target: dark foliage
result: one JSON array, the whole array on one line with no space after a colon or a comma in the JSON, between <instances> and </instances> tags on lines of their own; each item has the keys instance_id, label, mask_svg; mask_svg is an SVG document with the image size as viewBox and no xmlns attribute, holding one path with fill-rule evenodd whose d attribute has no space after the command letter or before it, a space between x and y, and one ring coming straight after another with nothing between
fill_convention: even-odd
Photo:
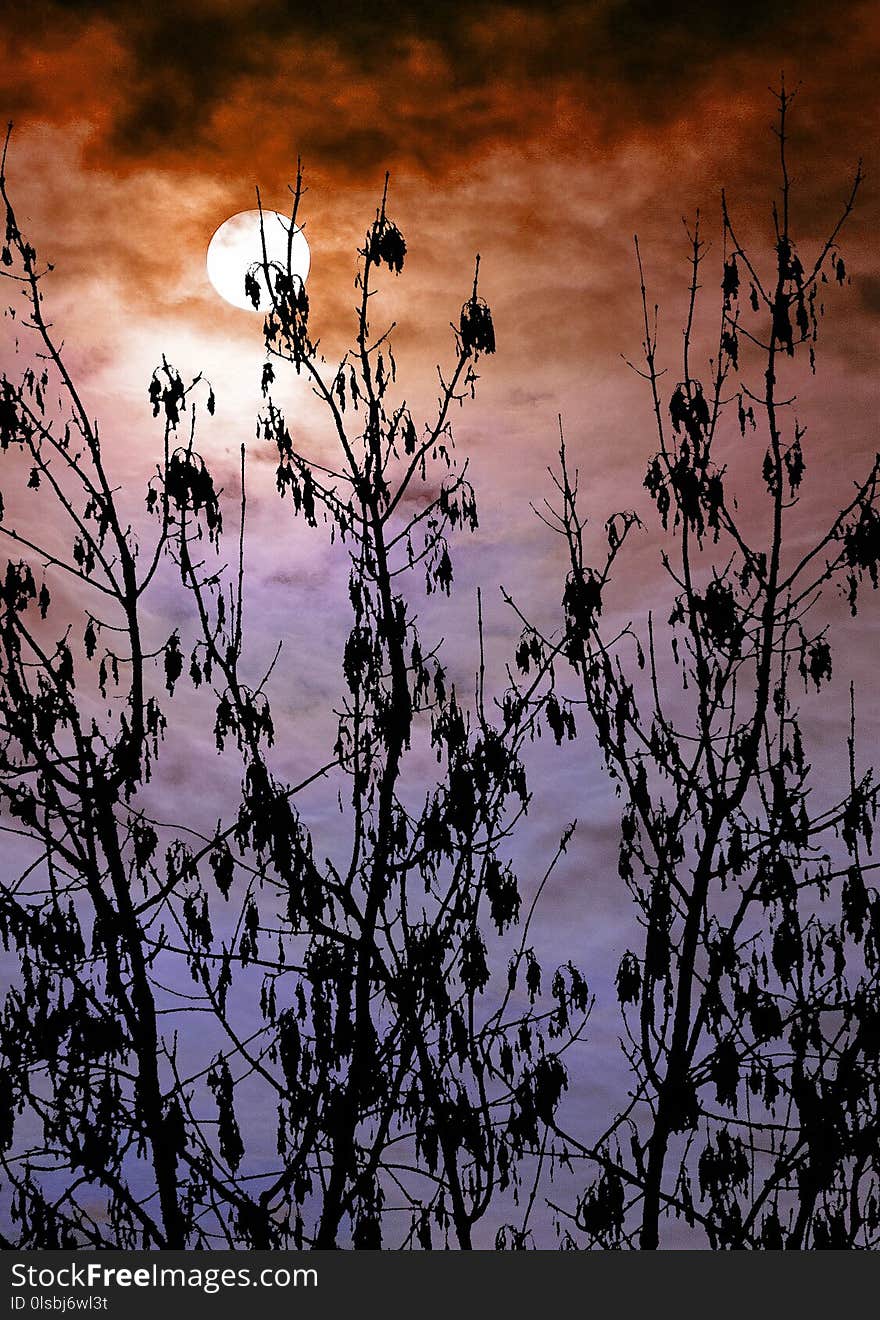
<instances>
[{"instance_id":1,"label":"dark foliage","mask_svg":"<svg viewBox=\"0 0 880 1320\"><path fill-rule=\"evenodd\" d=\"M690 234L690 297L680 381L667 385L642 276L644 377L650 391L658 444L644 481L666 535L663 563L670 586L668 619L649 614L641 637L629 624L615 635L604 626L615 566L638 520L627 512L609 520L607 556L599 568L586 562L578 480L563 443L556 485L560 502L547 521L562 535L569 558L562 640L541 638L527 625L521 648L558 658L577 678L580 697L568 709L585 709L622 804L618 874L630 893L641 932L639 945L623 954L616 979L632 1081L630 1098L595 1146L569 1131L570 1150L598 1166L598 1176L566 1219L570 1244L656 1248L672 1225L712 1248L874 1248L880 1239L880 1080L877 1027L880 1004L880 897L870 878L877 787L872 772L858 767L854 697L836 800L811 771L797 689L824 692L832 672L832 646L821 603L836 586L856 613L864 583L878 584L878 456L848 502L806 546L791 535L810 453L797 418L788 360L814 367L825 286L847 282L837 238L860 189L861 171L826 242L810 258L795 242L787 161L787 123L792 96L779 94L780 202L774 208L775 241L766 269L740 242L725 198L718 348L702 381L694 373L698 293L707 280L706 248L698 225ZM757 466L767 503L763 518L746 518L735 499L728 457L746 446L747 461Z\"/></svg>"},{"instance_id":2,"label":"dark foliage","mask_svg":"<svg viewBox=\"0 0 880 1320\"><path fill-rule=\"evenodd\" d=\"M434 416L423 425L392 398L396 369L389 333L371 334L374 282L381 266L400 274L407 246L383 203L359 253L360 306L353 349L329 372L311 340L309 302L300 279L266 259L247 273L247 289L257 304L262 274L269 296L260 441L276 450L278 494L291 515L324 529L349 561L350 632L340 661L346 692L328 762L294 785L274 765L269 675L250 683L244 617L245 462L242 454L238 568L230 591L224 584L222 496L195 445L197 404L214 413L214 393L200 377L188 385L165 359L150 378L147 400L165 432L161 459L145 498L156 529L149 545L125 523L103 449L43 312L44 271L19 228L7 190L4 156L5 268L27 311L15 321L40 363L0 386L5 481L49 495L55 536L41 542L13 521L0 526L14 550L0 590L0 803L22 872L0 876L0 935L18 970L0 1011L0 1143L17 1243L30 1248L107 1247L467 1245L495 1196L517 1189L567 1087L561 1055L579 1033L591 1005L583 978L570 964L556 973L548 996L538 995L541 972L522 923L519 882L507 858L509 840L530 800L521 752L544 708L545 663L518 700L487 710L481 677L474 702L461 701L435 647L421 639L402 588L422 575L428 592L452 589L451 534L477 526L476 496L455 457L449 410L475 389L477 356L495 349L490 314L474 286ZM175 709L196 691L213 706L217 753L240 764L241 794L210 836L151 818L146 792ZM322 401L338 447L336 469L312 462L297 449L270 392L277 371L289 366L305 376ZM339 868L313 840L295 799L320 777L337 781L347 864ZM172 569L191 608L189 620L156 649L145 642L152 588ZM415 735L432 745L441 773L416 807L405 783ZM276 1126L276 1155L253 1157L253 1131Z\"/></svg>"},{"instance_id":3,"label":"dark foliage","mask_svg":"<svg viewBox=\"0 0 880 1320\"><path fill-rule=\"evenodd\" d=\"M836 586L853 614L880 567L879 459L809 546L791 538L811 453L784 374L814 368L825 286L849 280L837 237L856 199L861 173L828 239L810 259L795 241L786 157L790 94L778 98L782 185L768 270L740 243L725 199L717 350L697 378L697 314L708 254L698 224L689 235L691 280L680 380L665 380L643 275L644 368L658 439L643 482L664 537L669 614L614 631L611 592L621 554L642 523L631 510L609 518L601 564L588 564L578 479L562 442L553 525L567 552L560 633L547 638L525 619L507 692L488 700L478 612L475 695L464 699L414 617L415 591L451 593L453 536L477 527L477 499L453 444L451 409L475 393L479 357L496 352L495 327L477 280L462 308L434 413L422 422L399 394L391 331L371 327L380 280L405 274L408 244L388 213L388 184L359 252L353 346L333 367L320 354L303 281L265 256L246 273L246 292L266 316L259 443L270 450L281 509L325 537L348 568L347 637L338 660L342 695L326 760L294 784L282 772L271 700L301 679L278 662L255 676L245 623L246 463L243 448L237 516L195 444L215 396L202 376L189 383L163 358L146 390L164 437L140 535L131 529L99 438L43 310L45 270L18 225L1 167L5 230L0 273L21 296L8 318L31 353L20 374L0 380L0 430L6 502L0 501L0 533L13 548L0 579L0 810L10 858L0 879L0 934L14 975L0 1011L0 1152L15 1243L27 1247L469 1247L488 1211L525 1204L495 1238L498 1248L530 1246L530 1215L551 1174L593 1168L574 1206L556 1207L564 1246L658 1247L675 1218L690 1237L714 1248L873 1247L879 1239L880 909L870 858L878 788L858 760L854 696L839 798L817 792L797 693L825 693L835 658L823 600ZM530 802L525 745L546 727L557 745L575 739L586 714L622 803L617 867L636 917L616 974L631 1092L595 1141L565 1117L566 1051L580 1038L593 1001L574 963L543 969L528 941L534 907L575 826L568 827L526 913L515 867L517 831ZM216 752L241 786L210 833L151 814L150 779L161 774L171 718L196 700L209 712ZM320 399L336 457L318 462L296 443L271 387L291 367ZM301 795L319 780L337 790L340 818L327 839L313 837ZM764 519L743 516L733 494L733 447L757 469ZM156 643L151 600L171 577L186 617ZM228 523L236 522L237 557L224 558ZM298 174L290 223L297 224L303 189ZM274 1154L255 1136L274 1129ZM439 769L426 783L425 748Z\"/></svg>"}]
</instances>

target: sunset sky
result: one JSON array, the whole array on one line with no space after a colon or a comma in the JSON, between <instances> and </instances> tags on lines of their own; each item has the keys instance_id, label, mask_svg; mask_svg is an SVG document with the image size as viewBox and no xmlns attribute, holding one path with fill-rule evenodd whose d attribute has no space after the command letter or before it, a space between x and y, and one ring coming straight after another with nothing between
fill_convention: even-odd
<instances>
[{"instance_id":1,"label":"sunset sky","mask_svg":"<svg viewBox=\"0 0 880 1320\"><path fill-rule=\"evenodd\" d=\"M816 380L803 395L816 509L844 496L876 450L880 322L878 97L880 20L876 4L827 3L606 0L515 5L445 0L422 4L263 0L33 0L0 8L0 112L15 123L7 172L23 229L56 271L44 289L49 310L136 518L161 438L147 406L148 377L163 353L189 378L202 370L215 386L217 410L200 431L200 448L234 491L240 442L248 444L254 494L248 556L251 641L258 660L285 638L285 680L275 691L289 765L307 768L327 733L319 715L336 689L335 657L344 634L344 561L321 533L296 526L273 492L271 459L254 440L262 347L259 317L222 303L205 277L205 250L215 228L231 214L253 206L256 184L267 207L285 208L298 154L305 164L312 323L329 358L342 355L353 327L355 254L390 170L389 211L408 239L408 265L382 284L382 318L398 320L395 344L408 399L428 411L436 390L435 363L451 360L451 321L470 291L475 252L481 253L481 290L494 313L499 352L483 362L477 397L455 420L458 446L469 455L482 518L477 540L458 544L453 604L420 606L426 626L445 636L447 662L466 688L472 683L475 588L482 585L493 660L499 674L517 632L497 590L502 584L552 627L564 573L562 554L529 508L547 492L560 412L597 527L618 507L650 511L641 483L653 443L649 396L622 359L640 356L640 308L632 239L638 232L651 290L661 307L661 346L675 383L687 255L681 219L701 209L707 237L720 240L719 197L724 186L745 235L769 246L776 180L772 85L801 83L792 122L795 228L808 251L837 213L860 155L868 177L842 245L853 282L828 302ZM606 1007L630 916L616 880L615 807L587 738L574 753L541 752L523 876L527 889L566 821L577 815L580 833L547 904L540 940L558 949L563 930ZM856 630L844 618L837 676L866 684L875 671L880 601L868 598ZM661 579L654 540L646 534L621 585L620 610L641 618ZM325 453L331 436L305 386L281 385L292 427L307 452ZM720 242L706 265L707 328L717 322ZM192 757L179 749L166 773L185 792L200 735L191 728ZM174 624L179 603L171 594L155 603L157 634ZM735 459L746 486L761 471L758 451ZM817 738L831 742L838 707L817 716ZM586 1078L574 1103L602 1108ZM596 1031L612 1040L618 1028L599 1014ZM0 359L8 367L12 340L6 324Z\"/></svg>"}]
</instances>

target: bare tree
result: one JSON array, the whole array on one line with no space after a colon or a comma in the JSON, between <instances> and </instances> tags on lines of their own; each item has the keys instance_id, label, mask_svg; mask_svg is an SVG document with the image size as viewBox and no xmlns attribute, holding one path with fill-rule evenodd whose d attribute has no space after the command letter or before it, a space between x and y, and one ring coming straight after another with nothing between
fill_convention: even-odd
<instances>
[{"instance_id":1,"label":"bare tree","mask_svg":"<svg viewBox=\"0 0 880 1320\"><path fill-rule=\"evenodd\" d=\"M584 977L569 963L554 973L549 1003L540 1004L541 971L520 918L521 897L509 850L529 798L521 752L545 706L543 664L528 687L493 707L485 698L482 660L472 701L456 692L435 649L420 638L403 586L423 573L427 591L451 590L450 534L477 525L475 494L455 458L449 412L476 388L478 358L495 350L493 319L474 282L455 331L453 361L431 420L419 427L404 401L392 403L396 370L389 332L371 333L372 286L381 267L400 274L407 248L383 201L360 249L360 305L352 351L330 372L312 344L307 293L289 265L261 261L247 274L246 290L259 305L261 272L269 297L260 435L278 451L277 490L311 526L325 525L350 564L351 629L340 663L346 692L328 761L291 785L273 765L272 669L254 679L245 629L245 456L242 452L237 561L230 576L223 560L224 502L196 445L196 400L214 413L214 392L200 376L188 385L164 358L149 383L149 402L164 428L163 452L145 498L156 528L137 537L125 518L99 439L42 309L45 270L19 228L8 192L4 157L0 188L7 214L2 273L25 295L19 331L37 345L19 380L2 379L0 437L10 475L49 504L57 537L28 531L27 519L0 522L19 559L8 562L0 612L0 802L23 864L0 880L0 928L18 969L0 1016L0 1146L21 1246L380 1246L390 1240L429 1248L436 1231L465 1248L493 1201L534 1169L567 1080L561 1057L590 1010ZM160 763L169 710L187 683L213 712L217 752L241 763L241 793L212 834L150 815L146 784ZM309 460L296 448L270 389L280 363L306 376L322 403L339 451L336 467ZM191 606L189 621L156 647L145 640L145 601L158 578L173 569ZM318 850L295 803L303 788L324 776L340 785L340 830ZM408 771L415 730L434 748L441 774L432 786ZM252 1155L252 1134L271 1115L277 1124L277 1156ZM195 1038L212 1048L211 1062L190 1062ZM296 223L303 189L298 177L290 226ZM334 864L343 836L348 863Z\"/></svg>"},{"instance_id":2,"label":"bare tree","mask_svg":"<svg viewBox=\"0 0 880 1320\"><path fill-rule=\"evenodd\" d=\"M275 451L278 496L347 562L349 629L340 662L340 699L326 760L291 783L279 769L271 697L300 681L277 656L261 671L248 648L246 453L234 513L197 448L197 408L214 413L213 389L162 360L148 386L164 439L137 536L42 303L46 270L17 224L1 165L6 224L0 271L22 297L7 321L29 353L19 377L0 381L0 446L5 455L0 532L13 549L0 590L0 804L10 859L0 880L0 929L14 975L0 1015L0 1144L17 1244L28 1246L431 1246L436 1239L469 1248L482 1220L519 1213L496 1244L525 1247L545 1175L578 1158L597 1173L565 1220L565 1244L658 1247L673 1216L714 1248L877 1245L880 907L870 857L877 788L857 756L854 693L840 799L818 793L796 687L822 689L831 677L831 640L822 602L836 586L855 614L864 580L878 584L880 459L808 545L797 512L810 448L788 382L814 359L826 286L848 280L837 237L857 198L860 170L836 224L810 261L795 242L787 161L790 93L779 94L781 188L768 269L741 242L725 199L718 349L698 376L698 308L708 253L698 225L691 231L689 301L680 381L667 388L643 275L644 367L658 437L645 482L666 538L669 620L608 630L615 573L639 519L630 511L609 518L603 562L588 564L578 478L562 443L552 523L568 553L561 635L545 638L525 620L509 688L493 702L476 615L474 694L458 692L437 647L417 629L414 592L451 592L453 534L477 526L476 497L453 444L451 414L476 391L479 361L496 350L493 320L475 279L458 317L434 412L419 422L398 385L391 327L373 328L376 292L406 266L407 246L383 196L360 250L352 348L330 366L313 339L308 295L289 262L256 261L244 284L256 307L267 296L260 441ZM572 834L568 826L521 920L518 831L529 802L525 746L543 728L571 740L584 710L623 802L618 863L639 927L616 975L632 1089L596 1140L564 1119L565 1052L580 1036L592 1003L583 975L568 961L544 980L528 932L542 890ZM213 830L157 819L149 794L175 702L202 703L219 754L241 780ZM272 389L279 371L295 372L319 400L336 458L317 461L295 443ZM765 508L737 505L725 454L757 445ZM338 827L314 839L300 795L319 779L338 792ZM157 641L148 602L173 576L186 621ZM224 527L232 516L238 550L227 564ZM289 223L292 237L304 194L298 174ZM274 1152L257 1135L275 1125Z\"/></svg>"},{"instance_id":3,"label":"bare tree","mask_svg":"<svg viewBox=\"0 0 880 1320\"><path fill-rule=\"evenodd\" d=\"M672 606L667 622L649 612L645 631L606 629L616 567L639 518L620 513L607 521L607 556L596 568L587 563L578 476L562 443L551 524L564 540L569 560L562 639L541 639L527 626L523 640L575 672L581 697L565 708L571 722L583 707L623 804L618 870L635 906L634 942L616 973L632 1082L631 1094L598 1143L569 1132L570 1149L598 1162L598 1174L566 1221L572 1241L656 1248L670 1219L680 1219L712 1247L867 1247L878 1243L880 984L880 895L870 883L870 853L878 790L871 771L859 769L854 699L837 801L823 801L810 762L796 689L824 689L832 670L831 637L820 603L838 586L855 614L864 580L877 587L880 546L877 457L847 503L807 545L793 529L810 450L793 398L798 363L812 367L827 286L848 282L837 239L860 190L861 169L826 240L810 258L795 239L788 161L788 119L793 96L783 87L778 97L779 201L773 206L774 242L767 266L741 243L726 197L723 203L724 246L718 348L701 375L695 365L698 306L708 253L698 223L690 233L690 291L680 379L670 390L660 365L656 309L651 312L637 243L644 321L644 377L651 395L658 444L644 480L671 548L661 551ZM736 499L727 457L739 445L758 466L767 509Z\"/></svg>"}]
</instances>

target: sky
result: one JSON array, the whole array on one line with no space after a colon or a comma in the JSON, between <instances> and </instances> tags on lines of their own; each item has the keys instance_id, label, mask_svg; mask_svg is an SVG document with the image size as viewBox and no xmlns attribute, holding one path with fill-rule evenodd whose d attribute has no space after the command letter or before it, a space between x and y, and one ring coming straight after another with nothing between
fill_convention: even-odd
<instances>
[{"instance_id":1,"label":"sky","mask_svg":"<svg viewBox=\"0 0 880 1320\"><path fill-rule=\"evenodd\" d=\"M836 214L860 156L867 180L843 244L853 281L828 308L816 382L803 387L814 494L804 501L807 522L847 492L876 449L877 359L880 319L878 105L880 18L875 4L696 0L664 6L645 0L583 0L579 3L284 3L280 0L32 0L26 9L0 3L0 113L15 122L7 172L24 229L55 271L46 287L47 305L136 519L161 438L147 408L146 385L163 352L188 377L204 371L217 393L217 414L200 431L199 446L233 491L240 443L247 443L253 496L248 545L248 608L255 667L283 636L287 679L275 693L293 769L320 757L344 627L344 563L322 538L279 515L269 459L253 438L262 356L260 318L221 303L205 276L205 252L212 233L227 216L252 206L258 184L265 206L284 209L299 155L305 166L312 322L329 357L344 350L353 324L355 251L390 171L389 210L409 243L405 273L381 286L382 315L399 323L394 342L408 397L428 410L435 396L435 363L451 360L450 322L469 293L475 253L481 253L481 290L494 313L499 352L483 362L477 398L455 420L458 445L470 458L482 519L477 541L458 546L455 602L422 606L425 626L445 635L447 660L466 686L472 681L475 588L483 588L491 657L499 673L517 632L497 590L503 583L542 623L556 620L564 569L561 551L530 510L547 493L560 413L596 527L621 506L649 513L641 482L653 445L649 396L623 358L638 358L641 333L633 235L638 232L651 292L661 306L661 353L674 376L687 271L683 219L700 209L706 234L716 242L706 273L707 325L716 323L721 186L746 237L767 243L775 188L772 86L800 84L791 138L796 228L808 251ZM527 888L568 818L582 822L548 900L538 938L553 949L564 932L605 1006L631 918L616 881L615 804L588 741L563 756L540 750L537 803L522 846ZM655 536L636 544L618 596L620 614L641 618L661 587ZM877 649L877 602L870 600L856 630L841 611L840 680L869 681ZM281 388L302 447L326 454L330 439L314 400L293 381ZM164 781L177 793L190 784L201 733L184 712ZM157 637L172 627L181 604L170 589L153 604ZM831 703L814 716L819 746L834 742L838 709ZM597 1113L604 1103L585 1073L572 1102ZM747 487L763 455L740 453L732 460ZM222 770L206 766L206 798L222 793ZM600 1011L595 1031L611 1051L616 1028Z\"/></svg>"}]
</instances>

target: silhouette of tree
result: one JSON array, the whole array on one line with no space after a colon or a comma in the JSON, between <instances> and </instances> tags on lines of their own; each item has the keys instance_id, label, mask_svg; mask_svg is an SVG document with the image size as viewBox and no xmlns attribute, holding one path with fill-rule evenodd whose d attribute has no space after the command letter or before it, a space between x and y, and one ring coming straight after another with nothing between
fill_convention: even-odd
<instances>
[{"instance_id":1,"label":"silhouette of tree","mask_svg":"<svg viewBox=\"0 0 880 1320\"><path fill-rule=\"evenodd\" d=\"M495 352L495 328L474 272L432 415L419 422L398 386L391 328L373 329L376 293L406 268L407 243L388 213L388 183L360 251L352 348L333 366L320 353L302 280L264 252L244 279L255 308L267 297L259 443L271 449L281 503L329 542L348 568L348 635L340 659L341 696L326 761L293 783L282 772L270 695L301 681L276 658L259 673L247 642L247 454L233 514L195 442L215 393L162 359L147 389L164 437L137 534L43 304L46 268L19 227L0 165L5 224L0 273L21 296L6 319L27 355L22 372L0 380L1 534L12 548L0 589L0 824L8 843L0 885L0 931L12 976L0 1015L0 1151L15 1245L30 1247L471 1246L480 1221L525 1203L495 1244L524 1248L545 1175L579 1159L596 1173L563 1221L563 1245L658 1247L673 1219L712 1247L874 1247L879 1235L880 896L869 880L877 785L859 763L852 693L844 792L835 802L812 771L796 688L823 690L833 669L825 599L837 587L855 615L865 578L876 588L880 566L879 460L808 544L798 509L810 449L788 379L814 362L826 287L849 280L837 239L858 195L860 171L831 234L809 261L794 238L786 143L791 94L779 92L781 188L767 269L740 240L725 198L718 349L697 375L699 293L708 253L698 223L690 233L690 285L680 381L666 386L639 251L645 366L658 440L644 483L659 518L671 608L667 624L609 626L617 564L640 519L631 511L610 517L602 563L588 564L578 477L562 441L556 507L546 517L568 552L561 634L547 638L525 619L508 690L490 699L477 603L475 693L463 697L413 613L415 591L451 593L453 535L477 526L476 497L454 447L451 412L475 393L480 361ZM632 898L639 931L616 974L632 1088L597 1140L564 1118L565 1053L580 1037L592 1003L583 974L567 961L546 977L528 940L535 906L575 827L567 827L524 915L516 865L520 823L527 809L526 746L546 726L558 743L576 737L585 710L623 805L618 871ZM210 715L217 754L240 784L207 834L190 819L160 821L151 792L174 711L196 703ZM296 373L319 399L336 458L316 460L296 444L272 390L279 372ZM317 840L297 799L319 779L338 792L339 821ZM731 469L757 446L765 506L738 505ZM174 580L182 622L157 640L154 596ZM304 196L298 173L289 221L292 235ZM238 552L226 561L230 515Z\"/></svg>"},{"instance_id":2,"label":"silhouette of tree","mask_svg":"<svg viewBox=\"0 0 880 1320\"><path fill-rule=\"evenodd\" d=\"M820 535L795 521L810 449L794 406L795 368L806 359L812 371L827 287L849 282L837 239L862 183L859 168L839 218L813 257L795 242L787 154L791 94L783 87L777 97L781 187L773 212L775 240L766 266L741 243L726 197L723 202L724 247L718 348L701 379L695 366L698 305L707 252L698 222L690 232L690 285L681 377L670 390L659 362L656 308L651 312L636 241L644 318L644 378L651 393L658 445L644 481L667 539L661 558L670 587L671 612L665 626L651 610L644 633L609 625L614 574L625 543L641 524L633 512L616 513L606 524L608 554L596 568L587 563L578 476L562 441L556 503L546 520L564 539L568 558L562 639L542 638L526 623L522 646L576 674L580 698L562 706L572 728L577 708L585 709L622 804L618 871L632 898L639 928L615 978L632 1081L630 1096L597 1143L569 1132L569 1149L598 1163L597 1176L564 1219L570 1244L656 1248L669 1221L680 1220L713 1248L869 1247L878 1245L880 1149L880 893L870 884L872 831L878 800L873 773L859 768L853 696L840 799L832 802L811 770L796 690L824 690L833 670L829 625L820 603L837 586L855 616L865 580L876 589L880 562L879 457ZM746 445L749 462L758 462L767 509L736 501L729 463Z\"/></svg>"},{"instance_id":3,"label":"silhouette of tree","mask_svg":"<svg viewBox=\"0 0 880 1320\"><path fill-rule=\"evenodd\" d=\"M531 683L493 706L485 697L482 659L473 702L461 700L434 647L421 639L403 589L423 574L428 592L452 589L451 533L478 525L474 493L454 454L450 409L476 390L478 358L495 351L493 321L475 280L454 333L454 357L433 417L421 427L396 392L390 332L371 332L373 287L381 268L400 274L407 247L383 200L360 251L355 345L331 372L311 339L309 299L299 278L265 258L246 274L246 292L259 306L261 269L269 295L260 436L277 450L277 491L311 527L324 526L348 555L351 628L341 661L345 690L333 753L298 785L284 781L273 761L269 675L250 682L245 621L245 455L242 449L237 571L223 571L224 503L195 441L197 406L214 413L214 392L200 375L188 385L165 358L149 381L149 403L165 429L161 457L145 498L156 528L136 534L125 518L100 440L43 311L44 268L19 226L8 194L4 151L0 190L6 208L2 273L22 293L26 315L8 314L34 350L21 376L0 384L0 439L8 476L50 505L47 517L29 520L10 500L0 530L13 547L0 595L0 801L17 873L0 876L0 932L17 968L0 1016L0 1148L19 1245L33 1247L432 1245L435 1234L464 1248L494 1199L538 1170L567 1077L561 1055L578 1036L591 1004L583 976L569 963L555 971L547 997L521 908L510 843L530 800L521 753L546 708L547 662L536 664ZM175 703L203 699L213 708L217 753L241 763L241 794L210 836L151 816L148 791ZM270 389L282 365L303 375L320 398L338 447L335 468L307 459L295 445ZM173 570L192 606L189 621L158 646L148 642L150 589ZM320 777L339 783L340 828L317 849L294 800ZM434 786L422 785L414 736L434 751L441 772ZM277 1159L254 1153L252 1133L276 1122ZM290 233L303 196L297 177Z\"/></svg>"}]
</instances>

